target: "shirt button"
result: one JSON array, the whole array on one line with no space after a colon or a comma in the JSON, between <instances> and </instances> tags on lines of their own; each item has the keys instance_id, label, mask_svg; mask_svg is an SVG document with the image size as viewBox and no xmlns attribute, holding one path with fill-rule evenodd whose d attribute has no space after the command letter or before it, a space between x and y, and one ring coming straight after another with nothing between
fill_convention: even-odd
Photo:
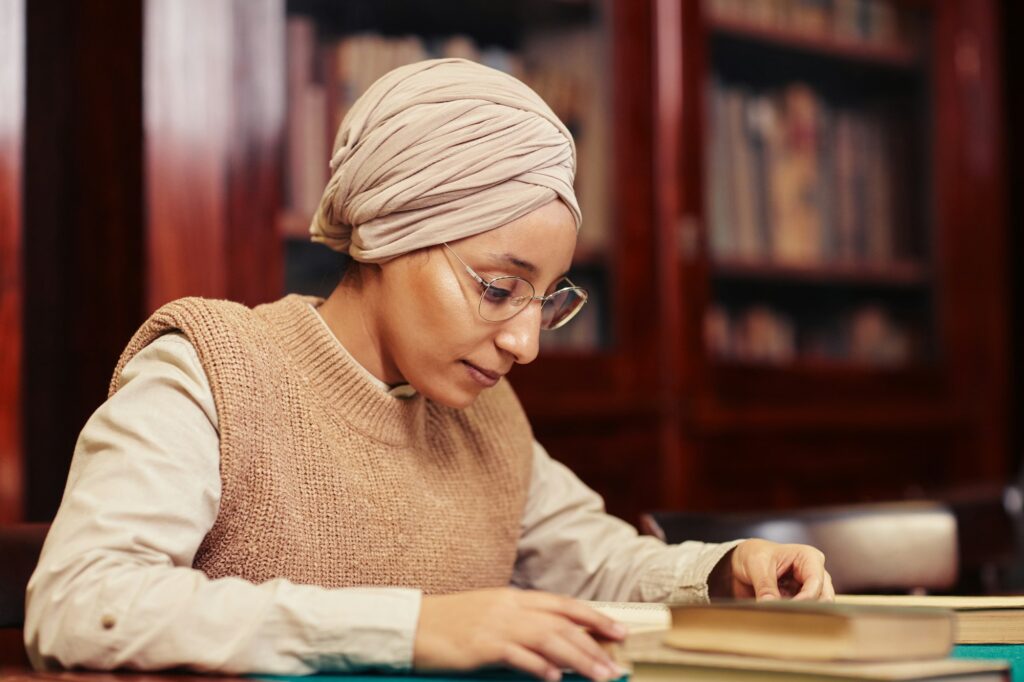
<instances>
[{"instance_id":1,"label":"shirt button","mask_svg":"<svg viewBox=\"0 0 1024 682\"><path fill-rule=\"evenodd\" d=\"M116 620L114 616L110 614L106 614L102 616L100 623L102 627L107 630L112 629L116 624Z\"/></svg>"}]
</instances>

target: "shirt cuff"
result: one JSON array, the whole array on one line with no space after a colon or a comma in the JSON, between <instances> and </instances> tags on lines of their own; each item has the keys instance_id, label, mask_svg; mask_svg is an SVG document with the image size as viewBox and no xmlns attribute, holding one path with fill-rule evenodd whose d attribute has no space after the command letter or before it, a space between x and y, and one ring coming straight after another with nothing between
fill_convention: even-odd
<instances>
[{"instance_id":1,"label":"shirt cuff","mask_svg":"<svg viewBox=\"0 0 1024 682\"><path fill-rule=\"evenodd\" d=\"M313 666L318 671L350 672L368 669L407 672L412 670L414 643L422 598L421 590L390 588L346 588L328 591L304 620L316 624L316 635L310 643L316 660Z\"/></svg>"},{"instance_id":2,"label":"shirt cuff","mask_svg":"<svg viewBox=\"0 0 1024 682\"><path fill-rule=\"evenodd\" d=\"M682 603L709 603L708 579L713 569L726 554L744 540L740 539L724 543L706 543L690 541L669 547L663 559L652 565L638 584L640 601L651 602Z\"/></svg>"}]
</instances>

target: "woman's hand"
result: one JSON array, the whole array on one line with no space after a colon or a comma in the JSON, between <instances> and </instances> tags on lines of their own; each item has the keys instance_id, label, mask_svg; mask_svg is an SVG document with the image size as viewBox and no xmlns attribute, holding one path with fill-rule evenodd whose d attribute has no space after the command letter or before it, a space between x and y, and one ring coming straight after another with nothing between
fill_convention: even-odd
<instances>
[{"instance_id":1,"label":"woman's hand","mask_svg":"<svg viewBox=\"0 0 1024 682\"><path fill-rule=\"evenodd\" d=\"M560 679L562 668L568 668L599 682L620 677L622 673L606 652L588 632L610 640L621 640L627 632L621 625L576 600L548 593L504 588L423 597L414 646L413 663L416 670L467 670L489 665L502 665L518 669L552 682Z\"/></svg>"},{"instance_id":2,"label":"woman's hand","mask_svg":"<svg viewBox=\"0 0 1024 682\"><path fill-rule=\"evenodd\" d=\"M718 563L709 579L709 593L714 597L753 598L760 600L791 598L798 600L811 600L834 601L835 593L831 578L825 568L825 556L817 549L808 545L794 544L781 544L759 539L750 539L739 544Z\"/></svg>"}]
</instances>

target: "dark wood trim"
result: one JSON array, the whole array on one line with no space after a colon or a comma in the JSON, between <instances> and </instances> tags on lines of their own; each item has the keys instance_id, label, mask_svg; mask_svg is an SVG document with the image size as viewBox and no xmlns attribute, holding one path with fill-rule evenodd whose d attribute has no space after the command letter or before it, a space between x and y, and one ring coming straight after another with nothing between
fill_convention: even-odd
<instances>
[{"instance_id":1,"label":"dark wood trim","mask_svg":"<svg viewBox=\"0 0 1024 682\"><path fill-rule=\"evenodd\" d=\"M685 336L685 297L681 295L678 234L680 229L694 231L694 224L684 222L682 188L683 143L681 135L684 106L684 6L697 3L680 3L673 0L655 0L651 19L654 38L652 52L655 88L653 93L654 107L651 124L655 133L651 148L656 187L655 222L659 247L654 262L658 278L660 335L659 356L661 372L658 391L664 405L663 419L660 431L661 471L659 498L664 508L679 508L689 496L688 484L695 478L690 465L693 460L684 441L678 397L687 383L681 365Z\"/></svg>"},{"instance_id":2,"label":"dark wood trim","mask_svg":"<svg viewBox=\"0 0 1024 682\"><path fill-rule=\"evenodd\" d=\"M22 150L24 118L25 32L25 13L24 0L0 0L0 101L5 102L0 108L0 522L7 523L21 520L23 513L23 476L21 387L22 347L22 318L21 233Z\"/></svg>"},{"instance_id":3,"label":"dark wood trim","mask_svg":"<svg viewBox=\"0 0 1024 682\"><path fill-rule=\"evenodd\" d=\"M141 3L125 0L57 0L27 3L27 76L24 171L25 385L25 460L27 471L27 519L49 521L60 500L76 438L90 413L104 400L112 366L143 316L143 243L142 142Z\"/></svg>"},{"instance_id":4,"label":"dark wood trim","mask_svg":"<svg viewBox=\"0 0 1024 682\"><path fill-rule=\"evenodd\" d=\"M1008 399L1009 279L1002 256L1007 250L1001 58L1002 45L995 0L935 3L935 32L933 49L934 127L935 206L938 285L949 395L970 416L975 426L973 443L956 462L960 480L1002 480L1008 472Z\"/></svg>"},{"instance_id":5,"label":"dark wood trim","mask_svg":"<svg viewBox=\"0 0 1024 682\"><path fill-rule=\"evenodd\" d=\"M1024 194L1018 189L1024 187L1024 133L1019 122L1024 121L1024 41L1020 40L1024 26L1024 4L1014 0L1002 0L1002 16L1005 75L1003 92L1006 104L1005 114L1007 142L1007 187L1017 189L1008 193L1008 245L1005 262L1011 277L1011 341L1010 354L1012 395L1009 416L1011 432L1010 452L1013 453L1012 468L1018 483L1022 473L1022 454L1024 450L1024 420L1020 419L1024 405L1024 303L1024 269L1021 262L1024 251Z\"/></svg>"}]
</instances>

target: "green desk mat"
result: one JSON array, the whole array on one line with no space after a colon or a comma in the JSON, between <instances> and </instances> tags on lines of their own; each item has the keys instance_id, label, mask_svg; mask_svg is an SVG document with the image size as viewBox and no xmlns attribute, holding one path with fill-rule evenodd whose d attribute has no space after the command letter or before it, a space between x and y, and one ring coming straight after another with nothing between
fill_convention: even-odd
<instances>
[{"instance_id":1,"label":"green desk mat","mask_svg":"<svg viewBox=\"0 0 1024 682\"><path fill-rule=\"evenodd\" d=\"M396 674L392 673L370 674L318 674L312 677L294 676L251 675L256 679L272 682L329 682L491 682L540 682L534 677L514 671L479 671L465 674ZM572 673L563 673L562 682L590 682L588 678ZM614 682L624 682L629 678L625 676Z\"/></svg>"},{"instance_id":2,"label":"green desk mat","mask_svg":"<svg viewBox=\"0 0 1024 682\"><path fill-rule=\"evenodd\" d=\"M469 673L463 675L443 674L434 675L381 673L377 674L320 674L313 676L290 676L252 675L251 678L273 682L349 682L536 682L536 678L513 671L489 671ZM953 658L997 659L1010 661L1013 682L1024 682L1024 645L955 645L952 654ZM588 678L575 674L565 673L561 679L565 682L589 682ZM623 677L618 682L623 682L629 678Z\"/></svg>"},{"instance_id":3,"label":"green desk mat","mask_svg":"<svg viewBox=\"0 0 1024 682\"><path fill-rule=\"evenodd\" d=\"M1009 661L1011 669L1011 679L1015 682L1024 682L1024 645L1014 644L1000 644L996 645L986 644L961 644L955 646L952 653L952 658L999 659Z\"/></svg>"}]
</instances>

